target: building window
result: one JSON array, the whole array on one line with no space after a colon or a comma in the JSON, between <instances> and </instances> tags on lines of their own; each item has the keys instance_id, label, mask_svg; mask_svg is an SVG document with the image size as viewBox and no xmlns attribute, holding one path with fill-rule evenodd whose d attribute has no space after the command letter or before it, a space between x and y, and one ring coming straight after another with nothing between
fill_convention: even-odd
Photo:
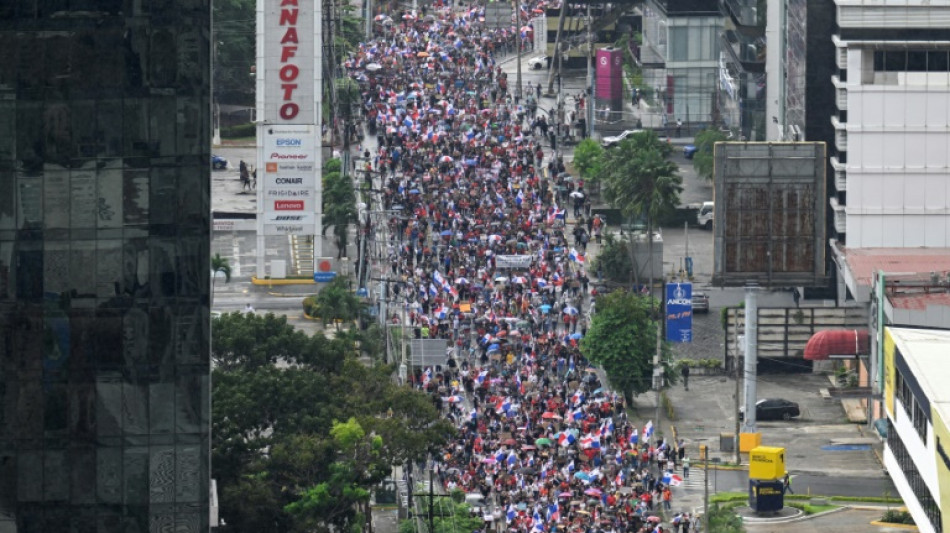
<instances>
[{"instance_id":1,"label":"building window","mask_svg":"<svg viewBox=\"0 0 950 533\"><path fill-rule=\"evenodd\" d=\"M899 50L891 51L874 51L874 72L950 72L950 58L947 51Z\"/></svg>"},{"instance_id":2,"label":"building window","mask_svg":"<svg viewBox=\"0 0 950 533\"><path fill-rule=\"evenodd\" d=\"M926 443L927 435L928 418L920 404L916 399L909 385L899 370L896 374L896 389L897 397L903 407L904 412L923 442Z\"/></svg>"},{"instance_id":3,"label":"building window","mask_svg":"<svg viewBox=\"0 0 950 533\"><path fill-rule=\"evenodd\" d=\"M904 445L890 419L888 420L887 443L888 447L894 455L897 462L915 497L923 509L934 530L938 533L942 533L942 512L916 467L912 457Z\"/></svg>"}]
</instances>

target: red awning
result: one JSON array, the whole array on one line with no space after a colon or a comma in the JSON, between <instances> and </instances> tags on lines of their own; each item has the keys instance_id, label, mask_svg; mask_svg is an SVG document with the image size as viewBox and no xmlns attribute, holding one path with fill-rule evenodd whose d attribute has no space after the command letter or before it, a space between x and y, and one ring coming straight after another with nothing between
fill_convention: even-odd
<instances>
[{"instance_id":1,"label":"red awning","mask_svg":"<svg viewBox=\"0 0 950 533\"><path fill-rule=\"evenodd\" d=\"M856 330L851 329L847 330L826 330L815 333L806 344L803 357L807 360L826 360L833 356L856 356L869 354L869 332L864 329Z\"/></svg>"}]
</instances>

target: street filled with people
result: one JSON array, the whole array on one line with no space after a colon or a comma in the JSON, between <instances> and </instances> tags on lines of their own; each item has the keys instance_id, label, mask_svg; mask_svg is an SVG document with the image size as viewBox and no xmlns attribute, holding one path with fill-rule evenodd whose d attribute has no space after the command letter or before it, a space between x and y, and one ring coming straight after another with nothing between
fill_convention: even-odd
<instances>
[{"instance_id":1,"label":"street filled with people","mask_svg":"<svg viewBox=\"0 0 950 533\"><path fill-rule=\"evenodd\" d=\"M435 6L427 12L376 17L376 39L362 44L343 64L361 86L368 134L375 139L375 153L366 147L366 170L379 180L388 227L377 229L376 237L385 241L391 296L403 306L387 320L404 325L412 338L446 340L446 364L412 369L408 378L412 385L430 392L435 403L458 426L457 436L430 462L443 492L461 489L486 518L486 530L521 532L592 532L690 531L691 516L676 506L676 489L689 474L689 459L682 444L655 435L652 422L628 420L624 398L604 384L605 377L583 357L579 347L596 312L587 255L590 240L599 240L604 221L590 215L590 199L583 182L567 175L555 138L556 118L537 109L537 92L523 99L499 64L506 51L510 60L519 42L531 42L531 26L495 30L484 27L482 6L458 10ZM534 4L523 7L526 15L544 6Z\"/></svg>"}]
</instances>

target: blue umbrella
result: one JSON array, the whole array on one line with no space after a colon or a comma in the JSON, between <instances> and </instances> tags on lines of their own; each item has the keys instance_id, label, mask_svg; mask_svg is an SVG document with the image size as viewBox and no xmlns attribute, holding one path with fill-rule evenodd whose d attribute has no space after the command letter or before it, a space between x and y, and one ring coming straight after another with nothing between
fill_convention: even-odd
<instances>
[{"instance_id":1,"label":"blue umbrella","mask_svg":"<svg viewBox=\"0 0 950 533\"><path fill-rule=\"evenodd\" d=\"M499 346L496 342L495 344L492 344L489 346L487 351L490 352L495 351L499 351Z\"/></svg>"},{"instance_id":2,"label":"blue umbrella","mask_svg":"<svg viewBox=\"0 0 950 533\"><path fill-rule=\"evenodd\" d=\"M585 472L580 471L582 472L577 472L574 474L574 478L580 479L586 481L588 481L592 478Z\"/></svg>"},{"instance_id":3,"label":"blue umbrella","mask_svg":"<svg viewBox=\"0 0 950 533\"><path fill-rule=\"evenodd\" d=\"M451 230L445 230L441 232L440 235L444 237L453 235Z\"/></svg>"},{"instance_id":4,"label":"blue umbrella","mask_svg":"<svg viewBox=\"0 0 950 533\"><path fill-rule=\"evenodd\" d=\"M583 336L581 333L574 333L570 335L569 334L569 338L574 340L578 340L584 337Z\"/></svg>"},{"instance_id":5,"label":"blue umbrella","mask_svg":"<svg viewBox=\"0 0 950 533\"><path fill-rule=\"evenodd\" d=\"M546 314L550 312L551 308L551 306L547 304L543 304L538 308L542 311L541 312Z\"/></svg>"},{"instance_id":6,"label":"blue umbrella","mask_svg":"<svg viewBox=\"0 0 950 533\"><path fill-rule=\"evenodd\" d=\"M420 191L417 189L410 189L409 192L411 194L419 194Z\"/></svg>"}]
</instances>

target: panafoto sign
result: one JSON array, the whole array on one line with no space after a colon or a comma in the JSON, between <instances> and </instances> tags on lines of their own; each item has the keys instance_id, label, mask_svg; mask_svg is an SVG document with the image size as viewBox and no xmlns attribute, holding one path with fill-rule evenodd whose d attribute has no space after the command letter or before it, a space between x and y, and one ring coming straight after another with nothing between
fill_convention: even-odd
<instances>
[{"instance_id":1,"label":"panafoto sign","mask_svg":"<svg viewBox=\"0 0 950 533\"><path fill-rule=\"evenodd\" d=\"M263 22L264 121L271 124L315 124L315 81L316 69L315 52L320 45L315 39L314 30L319 13L319 5L311 0L260 0L264 3Z\"/></svg>"},{"instance_id":2,"label":"panafoto sign","mask_svg":"<svg viewBox=\"0 0 950 533\"><path fill-rule=\"evenodd\" d=\"M263 173L258 175L258 186L262 188L262 212L265 235L313 235L315 231L315 219L317 215L316 132L314 126L298 125L277 125L264 128L263 149L264 158Z\"/></svg>"}]
</instances>

